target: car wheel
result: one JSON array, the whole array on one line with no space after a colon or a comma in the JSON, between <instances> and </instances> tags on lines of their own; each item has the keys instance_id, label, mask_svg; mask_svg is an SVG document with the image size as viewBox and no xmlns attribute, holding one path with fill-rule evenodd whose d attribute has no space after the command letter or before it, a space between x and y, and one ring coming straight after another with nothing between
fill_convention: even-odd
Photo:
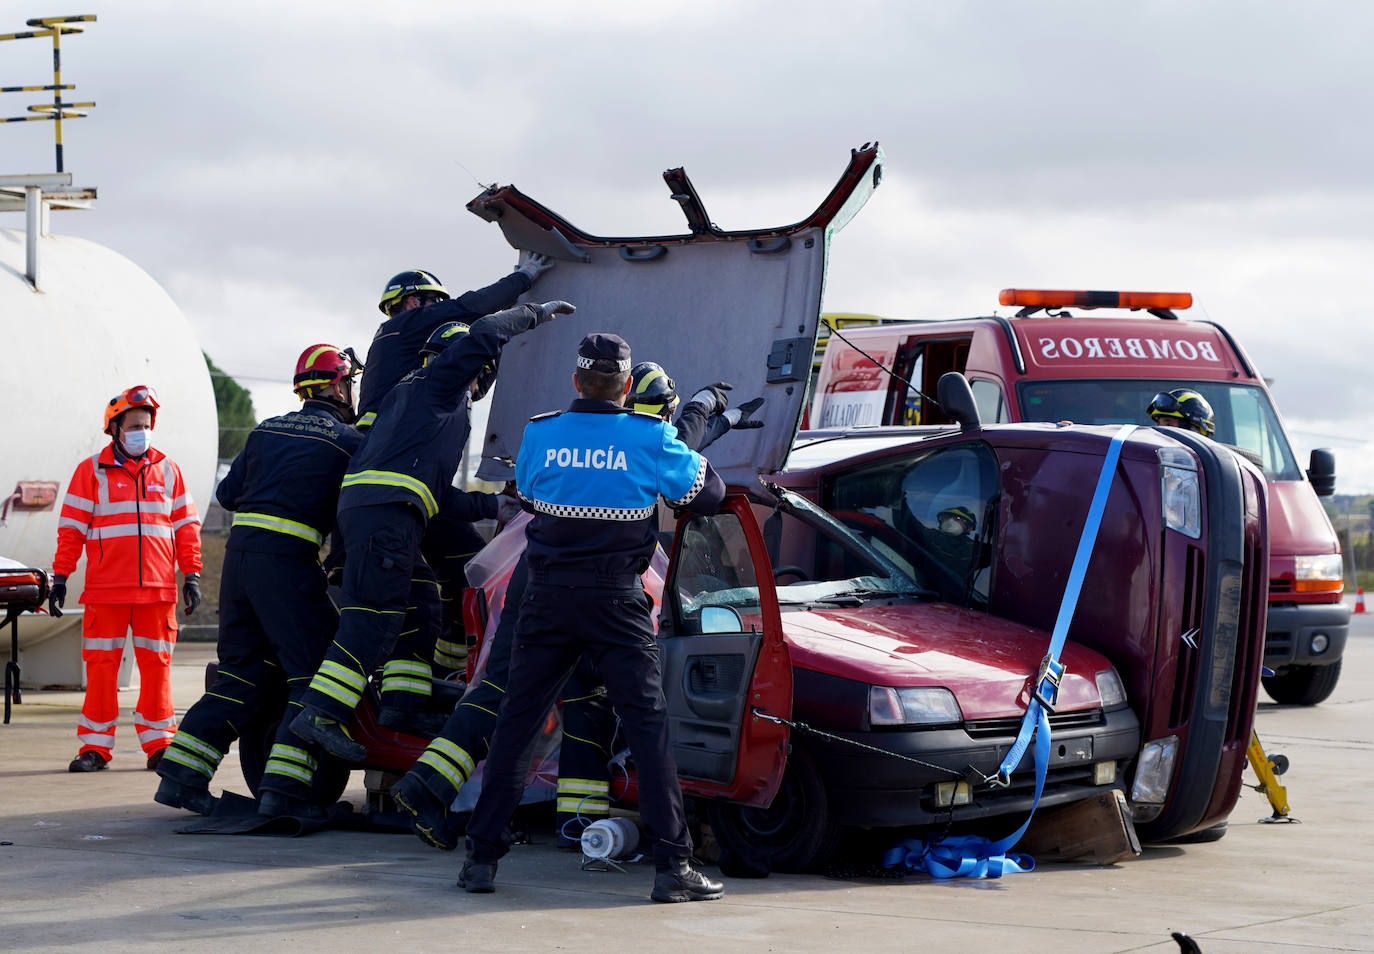
<instances>
[{"instance_id":1,"label":"car wheel","mask_svg":"<svg viewBox=\"0 0 1374 954\"><path fill-rule=\"evenodd\" d=\"M1315 705L1327 699L1334 692L1341 670L1341 659L1331 664L1316 666L1290 666L1281 668L1275 676L1262 677L1262 683L1267 693L1278 703L1293 705Z\"/></svg>"},{"instance_id":2,"label":"car wheel","mask_svg":"<svg viewBox=\"0 0 1374 954\"><path fill-rule=\"evenodd\" d=\"M1223 821L1215 825L1167 840L1171 844L1204 844L1218 841L1226 835L1228 828L1228 821Z\"/></svg>"},{"instance_id":3,"label":"car wheel","mask_svg":"<svg viewBox=\"0 0 1374 954\"><path fill-rule=\"evenodd\" d=\"M707 814L712 830L721 846L747 858L756 859L777 872L804 872L816 869L828 861L838 845L840 827L834 820L824 783L813 760L803 749L793 746L781 785L771 804L766 808L716 801L708 801Z\"/></svg>"},{"instance_id":4,"label":"car wheel","mask_svg":"<svg viewBox=\"0 0 1374 954\"><path fill-rule=\"evenodd\" d=\"M280 719L275 719L266 724L257 723L238 739L240 764L244 779L254 797L259 797L259 788L270 752L280 725ZM333 759L327 759L315 781L322 804L328 805L338 801L347 787L350 771L346 765Z\"/></svg>"}]
</instances>

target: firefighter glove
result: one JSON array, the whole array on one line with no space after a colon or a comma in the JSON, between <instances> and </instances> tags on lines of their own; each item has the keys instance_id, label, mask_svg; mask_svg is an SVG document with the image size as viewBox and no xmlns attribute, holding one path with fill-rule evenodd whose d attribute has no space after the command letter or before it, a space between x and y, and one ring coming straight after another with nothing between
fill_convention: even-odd
<instances>
[{"instance_id":1,"label":"firefighter glove","mask_svg":"<svg viewBox=\"0 0 1374 954\"><path fill-rule=\"evenodd\" d=\"M764 404L766 399L761 396L724 412L724 417L729 423L732 429L747 429L764 427L765 421L751 417Z\"/></svg>"},{"instance_id":2,"label":"firefighter glove","mask_svg":"<svg viewBox=\"0 0 1374 954\"><path fill-rule=\"evenodd\" d=\"M202 601L199 583L199 573L190 573L185 575L183 586L183 593L184 609L187 616L191 616Z\"/></svg>"},{"instance_id":3,"label":"firefighter glove","mask_svg":"<svg viewBox=\"0 0 1374 954\"><path fill-rule=\"evenodd\" d=\"M49 595L49 614L55 618L63 616L61 609L64 604L67 593L66 575L57 574L52 577L52 583Z\"/></svg>"},{"instance_id":4,"label":"firefighter glove","mask_svg":"<svg viewBox=\"0 0 1374 954\"><path fill-rule=\"evenodd\" d=\"M707 415L723 413L728 405L728 398L726 391L732 389L732 385L724 382L717 382L701 389L694 395L688 403L695 403L702 404L706 409Z\"/></svg>"},{"instance_id":5,"label":"firefighter glove","mask_svg":"<svg viewBox=\"0 0 1374 954\"><path fill-rule=\"evenodd\" d=\"M543 273L552 268L554 263L546 255L526 250L521 250L515 271L526 275L533 284Z\"/></svg>"},{"instance_id":6,"label":"firefighter glove","mask_svg":"<svg viewBox=\"0 0 1374 954\"><path fill-rule=\"evenodd\" d=\"M576 311L576 307L569 302L558 300L543 303L536 306L539 314L535 325L542 325L552 320L555 315L570 315Z\"/></svg>"}]
</instances>

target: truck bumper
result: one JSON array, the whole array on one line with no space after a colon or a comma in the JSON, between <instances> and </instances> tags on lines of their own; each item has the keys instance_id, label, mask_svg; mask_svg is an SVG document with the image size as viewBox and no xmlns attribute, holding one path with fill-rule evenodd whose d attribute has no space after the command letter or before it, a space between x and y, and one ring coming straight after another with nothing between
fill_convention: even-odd
<instances>
[{"instance_id":1,"label":"truck bumper","mask_svg":"<svg viewBox=\"0 0 1374 954\"><path fill-rule=\"evenodd\" d=\"M1342 603L1310 604L1291 604L1269 605L1268 609L1264 657L1264 664L1272 669L1290 665L1326 665L1341 659L1347 642L1350 616L1350 609ZM1321 653L1312 652L1312 639L1318 634L1325 634L1329 642Z\"/></svg>"}]
</instances>

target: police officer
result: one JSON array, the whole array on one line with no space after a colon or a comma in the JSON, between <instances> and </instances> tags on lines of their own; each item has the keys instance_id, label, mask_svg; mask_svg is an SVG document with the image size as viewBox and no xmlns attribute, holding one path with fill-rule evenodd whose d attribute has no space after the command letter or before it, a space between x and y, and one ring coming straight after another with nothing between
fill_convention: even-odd
<instances>
[{"instance_id":1,"label":"police officer","mask_svg":"<svg viewBox=\"0 0 1374 954\"><path fill-rule=\"evenodd\" d=\"M473 893L491 892L498 860L508 848L505 828L522 792L532 742L544 718L584 653L600 671L637 765L642 817L657 836L654 851L657 872L651 898L660 901L711 900L723 896L723 886L690 867L691 844L669 740L660 664L650 616L651 603L639 580L657 544L653 515L658 495L694 512L715 513L724 497L724 485L706 460L677 440L670 424L623 407L632 365L629 346L616 335L592 334L580 343L573 381L580 396L567 411L539 416L526 428L517 462L517 488L534 516L527 528L529 584L521 604L512 653L510 682L522 691L503 696L480 796L468 826L468 853L458 885Z\"/></svg>"},{"instance_id":2,"label":"police officer","mask_svg":"<svg viewBox=\"0 0 1374 954\"><path fill-rule=\"evenodd\" d=\"M287 693L290 701L266 768L266 777L303 800L311 794L302 776L313 775L320 753L285 729L337 626L337 613L327 595L325 573L318 558L321 545L334 526L338 488L361 437L351 424L354 419L353 383L357 370L348 353L330 344L317 344L304 349L297 363L293 388L303 403L300 410L266 420L252 431L216 491L217 499L233 516L221 579L217 679L206 694L188 711L157 769L162 778L154 799L163 804L209 815L216 803L207 786L233 741Z\"/></svg>"},{"instance_id":3,"label":"police officer","mask_svg":"<svg viewBox=\"0 0 1374 954\"><path fill-rule=\"evenodd\" d=\"M429 845L448 851L457 846L457 822L446 811L488 751L497 710L509 684L511 642L527 578L527 558L523 552L506 587L505 600L480 679L468 690L438 736L391 792L399 807L410 815L413 832ZM561 702L564 721L556 792L557 828L562 847L577 847L582 827L610 814L610 777L608 769L616 721L594 667L580 666L563 691ZM729 384L719 383L701 389L684 405L676 423L678 440L697 451L733 426L758 428L764 423L750 417L764 401L761 397L744 405L749 411L736 414L724 410ZM673 379L655 362L642 362L632 368L627 402L634 411L668 420L680 404Z\"/></svg>"},{"instance_id":4,"label":"police officer","mask_svg":"<svg viewBox=\"0 0 1374 954\"><path fill-rule=\"evenodd\" d=\"M342 483L337 517L346 553L339 629L305 695L305 708L290 725L299 737L321 744L334 755L357 763L367 753L345 730L376 666L394 647L405 613L406 601L426 522L436 514L445 489L449 487L469 432L469 402L493 371L502 347L514 336L575 308L567 302L550 302L540 305L522 305L481 318L469 328L456 322L443 326L431 336L433 354L424 366L406 376L392 389ZM294 804L286 807L310 812L310 807Z\"/></svg>"}]
</instances>

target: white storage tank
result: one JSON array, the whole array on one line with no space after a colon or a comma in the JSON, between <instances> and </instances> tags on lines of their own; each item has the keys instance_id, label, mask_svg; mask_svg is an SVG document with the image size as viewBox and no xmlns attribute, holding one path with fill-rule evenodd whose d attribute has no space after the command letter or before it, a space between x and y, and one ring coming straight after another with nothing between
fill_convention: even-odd
<instances>
[{"instance_id":1,"label":"white storage tank","mask_svg":"<svg viewBox=\"0 0 1374 954\"><path fill-rule=\"evenodd\" d=\"M199 511L204 514L216 466L217 418L210 378L195 334L172 299L145 271L117 252L85 239L44 234L48 208L16 221L30 228L0 228L0 396L0 498L11 497L24 482L57 482L56 502L46 509L26 509L22 498L12 500L0 537L0 557L50 570L62 497L77 462L99 451L109 440L102 432L104 408L111 397L131 385L152 385L161 403L152 443L180 464ZM68 614L58 620L27 613L19 622L23 685L81 684L78 600L84 586L85 556L69 582ZM0 188L0 208L14 209L25 193ZM9 631L0 636L0 659L9 657Z\"/></svg>"}]
</instances>

